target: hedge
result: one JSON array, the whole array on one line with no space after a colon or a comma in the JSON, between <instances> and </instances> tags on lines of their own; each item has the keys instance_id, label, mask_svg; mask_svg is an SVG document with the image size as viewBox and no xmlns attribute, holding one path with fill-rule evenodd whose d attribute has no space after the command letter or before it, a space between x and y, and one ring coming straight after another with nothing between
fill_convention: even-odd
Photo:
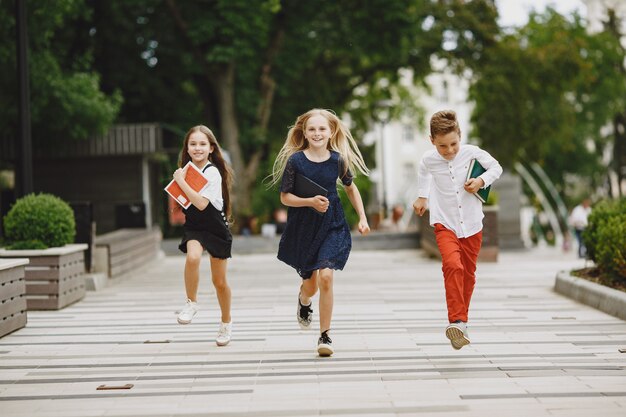
<instances>
[{"instance_id":1,"label":"hedge","mask_svg":"<svg viewBox=\"0 0 626 417\"><path fill-rule=\"evenodd\" d=\"M67 203L54 195L42 193L40 194L30 194L17 200L4 218L5 239L9 249L44 249L48 247L59 247L73 242L75 235L75 222L73 210Z\"/></svg>"},{"instance_id":2,"label":"hedge","mask_svg":"<svg viewBox=\"0 0 626 417\"><path fill-rule=\"evenodd\" d=\"M600 202L594 206L588 220L589 222L587 229L583 233L583 239L588 252L588 257L593 260L601 271L611 275L621 280L626 280L626 197L618 200L605 200Z\"/></svg>"}]
</instances>

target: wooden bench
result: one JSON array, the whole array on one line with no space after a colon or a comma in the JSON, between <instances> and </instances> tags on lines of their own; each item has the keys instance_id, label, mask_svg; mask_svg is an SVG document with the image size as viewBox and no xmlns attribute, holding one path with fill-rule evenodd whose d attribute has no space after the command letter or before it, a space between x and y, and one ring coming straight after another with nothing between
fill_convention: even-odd
<instances>
[{"instance_id":1,"label":"wooden bench","mask_svg":"<svg viewBox=\"0 0 626 417\"><path fill-rule=\"evenodd\" d=\"M160 229L156 228L152 229L130 228L126 229L121 229L101 235L95 237L95 272L99 272L106 273L108 277L117 277L130 272L137 268L142 266L156 258L160 251L160 247L162 236Z\"/></svg>"},{"instance_id":2,"label":"wooden bench","mask_svg":"<svg viewBox=\"0 0 626 417\"><path fill-rule=\"evenodd\" d=\"M29 263L28 259L22 258L16 259L0 259L0 337L1 337L25 326L27 321L27 307L25 277L25 266Z\"/></svg>"}]
</instances>

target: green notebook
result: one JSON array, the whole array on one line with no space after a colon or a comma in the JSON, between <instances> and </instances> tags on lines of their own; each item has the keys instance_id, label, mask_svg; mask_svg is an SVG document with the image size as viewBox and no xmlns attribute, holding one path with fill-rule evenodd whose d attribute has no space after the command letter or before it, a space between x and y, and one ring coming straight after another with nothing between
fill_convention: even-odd
<instances>
[{"instance_id":1,"label":"green notebook","mask_svg":"<svg viewBox=\"0 0 626 417\"><path fill-rule=\"evenodd\" d=\"M487 170L475 159L472 159L470 163L467 175L466 181L471 178L475 178L479 176ZM490 191L491 185L480 189L474 194L481 202L486 203L488 196Z\"/></svg>"}]
</instances>

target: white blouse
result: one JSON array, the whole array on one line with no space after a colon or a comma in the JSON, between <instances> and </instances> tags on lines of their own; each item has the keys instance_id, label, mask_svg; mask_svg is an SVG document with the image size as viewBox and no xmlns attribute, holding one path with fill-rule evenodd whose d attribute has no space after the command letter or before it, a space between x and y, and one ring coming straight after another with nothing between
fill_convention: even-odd
<instances>
[{"instance_id":1,"label":"white blouse","mask_svg":"<svg viewBox=\"0 0 626 417\"><path fill-rule=\"evenodd\" d=\"M224 204L222 196L222 179L218 169L213 165L207 169L203 173L204 177L208 180L208 182L199 194L203 197L209 200L209 201L217 210L222 211Z\"/></svg>"},{"instance_id":2,"label":"white blouse","mask_svg":"<svg viewBox=\"0 0 626 417\"><path fill-rule=\"evenodd\" d=\"M430 214L430 226L439 223L454 232L459 239L469 237L481 231L483 227L482 220L484 216L482 209L482 202L464 189L469 165L472 159L476 158L487 171L480 175L485 183L485 188L499 178L503 170L499 163L487 152L474 145L462 144L457 154L453 160L449 161L444 158L435 150L426 151L420 162L418 170L418 196L428 198L428 203Z\"/></svg>"}]
</instances>

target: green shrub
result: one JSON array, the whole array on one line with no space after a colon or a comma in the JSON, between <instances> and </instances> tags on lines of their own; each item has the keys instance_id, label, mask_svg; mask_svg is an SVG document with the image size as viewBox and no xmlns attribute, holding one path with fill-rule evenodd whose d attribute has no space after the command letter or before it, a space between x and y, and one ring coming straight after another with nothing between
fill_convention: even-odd
<instances>
[{"instance_id":1,"label":"green shrub","mask_svg":"<svg viewBox=\"0 0 626 417\"><path fill-rule=\"evenodd\" d=\"M596 264L601 271L626 280L626 199L612 200L603 201L594 206L589 217L589 224L587 228L583 233L583 239L587 248L588 255Z\"/></svg>"},{"instance_id":2,"label":"green shrub","mask_svg":"<svg viewBox=\"0 0 626 417\"><path fill-rule=\"evenodd\" d=\"M73 211L69 205L59 198L50 194L31 194L17 200L4 218L5 234L5 239L9 249L44 249L48 247L58 247L73 243L75 235L75 221Z\"/></svg>"}]
</instances>

